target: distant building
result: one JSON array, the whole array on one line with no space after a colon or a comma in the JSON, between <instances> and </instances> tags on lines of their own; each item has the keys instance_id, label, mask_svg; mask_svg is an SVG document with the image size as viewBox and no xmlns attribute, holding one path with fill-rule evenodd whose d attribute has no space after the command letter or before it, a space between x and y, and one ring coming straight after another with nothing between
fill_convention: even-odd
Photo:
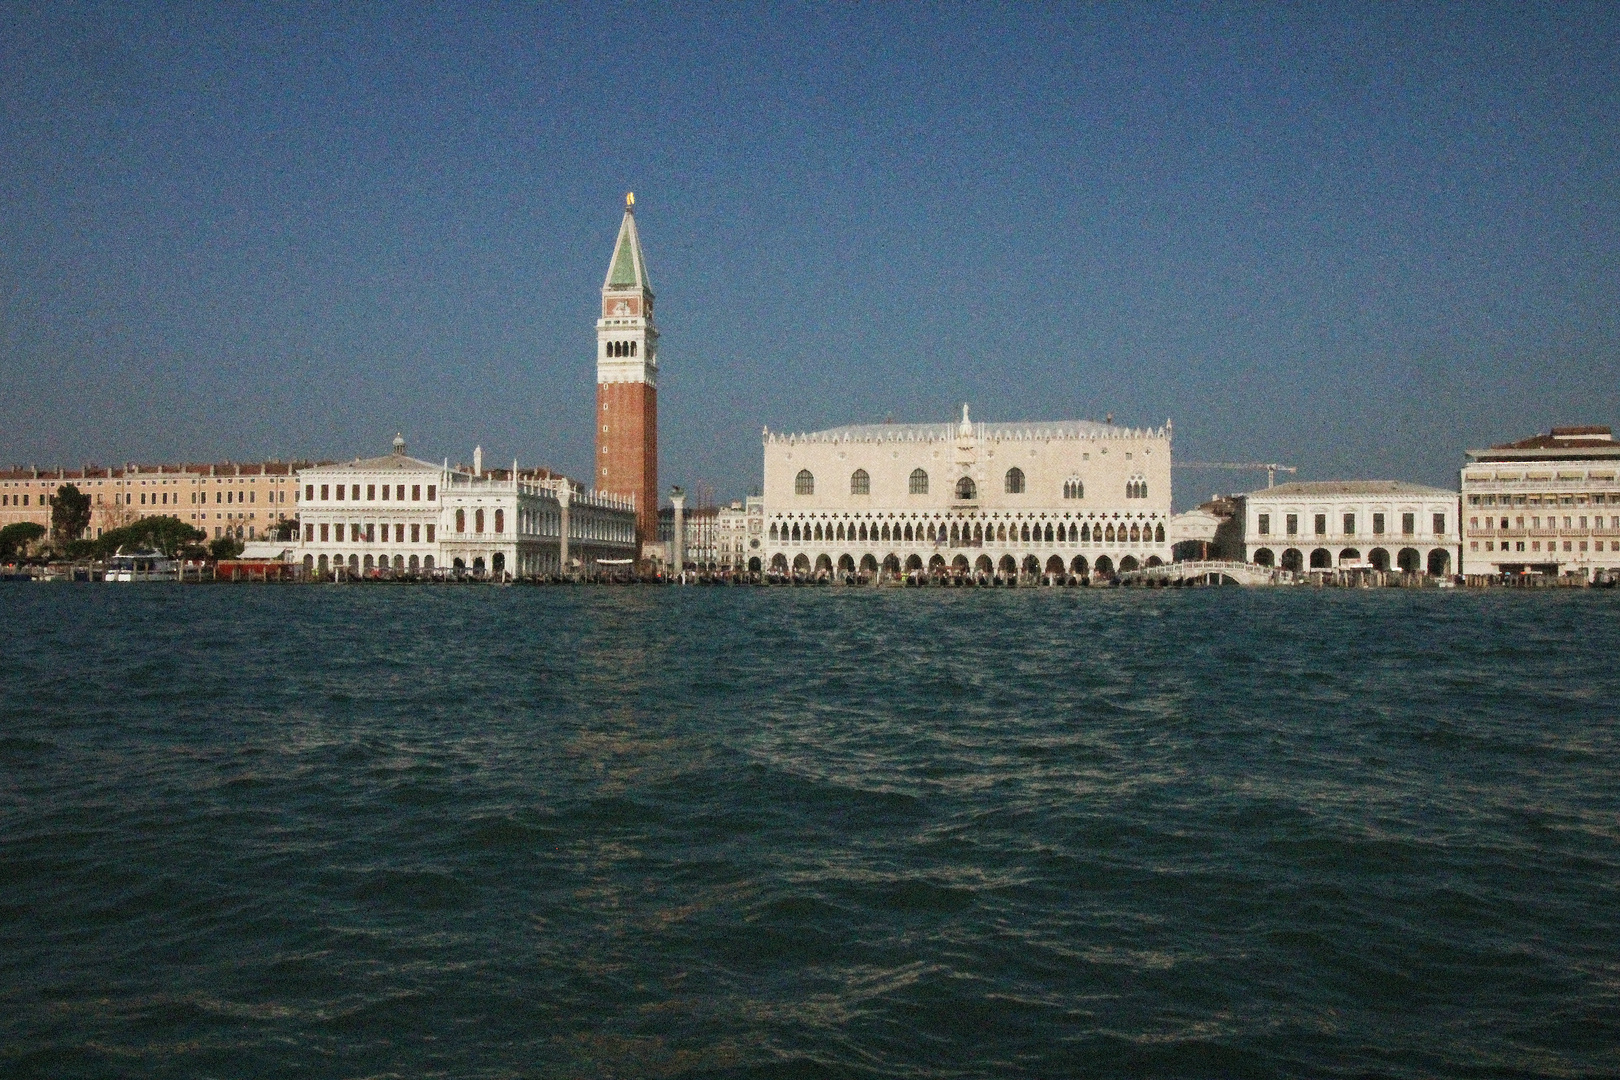
<instances>
[{"instance_id":1,"label":"distant building","mask_svg":"<svg viewBox=\"0 0 1620 1080\"><path fill-rule=\"evenodd\" d=\"M1233 499L1216 497L1197 507L1171 517L1169 527L1169 538L1174 559L1178 561L1186 561L1243 557L1241 550L1233 551L1224 550L1221 541L1221 529L1232 521L1237 512L1237 506Z\"/></svg>"},{"instance_id":2,"label":"distant building","mask_svg":"<svg viewBox=\"0 0 1620 1080\"><path fill-rule=\"evenodd\" d=\"M1086 420L972 423L966 405L960 423L855 425L802 434L764 434L764 502L766 567L797 573L943 571L1001 576L1112 573L1165 562L1169 557L1171 428L1129 428Z\"/></svg>"},{"instance_id":3,"label":"distant building","mask_svg":"<svg viewBox=\"0 0 1620 1080\"><path fill-rule=\"evenodd\" d=\"M49 529L50 499L65 483L74 485L91 500L92 519L85 536L89 538L147 517L172 516L203 531L211 539L228 535L245 540L264 538L277 523L297 516L296 470L310 463L267 461L255 463L126 464L120 467L89 466L78 469L13 469L0 472L0 527L18 521L33 521Z\"/></svg>"},{"instance_id":4,"label":"distant building","mask_svg":"<svg viewBox=\"0 0 1620 1080\"><path fill-rule=\"evenodd\" d=\"M764 525L763 498L751 495L747 500L734 501L723 507L687 507L683 514L686 554L685 564L692 569L715 571L748 571L752 557L752 571L758 573L762 564ZM659 557L668 564L673 563L671 547L674 535L673 506L660 508L658 538L665 551Z\"/></svg>"},{"instance_id":5,"label":"distant building","mask_svg":"<svg viewBox=\"0 0 1620 1080\"><path fill-rule=\"evenodd\" d=\"M1468 576L1534 573L1590 579L1597 573L1620 571L1620 448L1608 426L1552 427L1551 433L1468 453L1473 460L1461 469L1464 526L1463 569Z\"/></svg>"},{"instance_id":6,"label":"distant building","mask_svg":"<svg viewBox=\"0 0 1620 1080\"><path fill-rule=\"evenodd\" d=\"M396 438L392 454L300 470L300 537L291 557L309 571L322 574L343 570L353 576L384 569L407 574L457 569L479 576L526 578L595 571L600 559L631 560L637 557L635 508L629 500L597 494L545 470L485 470L478 454L471 469L441 465L407 456L403 439Z\"/></svg>"},{"instance_id":7,"label":"distant building","mask_svg":"<svg viewBox=\"0 0 1620 1080\"><path fill-rule=\"evenodd\" d=\"M1437 575L1453 574L1460 561L1460 536L1457 530L1457 494L1443 489L1398 481L1365 480L1287 483L1235 496L1244 561L1291 570L1327 570L1349 566Z\"/></svg>"},{"instance_id":8,"label":"distant building","mask_svg":"<svg viewBox=\"0 0 1620 1080\"><path fill-rule=\"evenodd\" d=\"M765 533L763 497L755 495L740 501L733 501L718 511L716 519L716 543L721 569L758 573L762 570Z\"/></svg>"}]
</instances>

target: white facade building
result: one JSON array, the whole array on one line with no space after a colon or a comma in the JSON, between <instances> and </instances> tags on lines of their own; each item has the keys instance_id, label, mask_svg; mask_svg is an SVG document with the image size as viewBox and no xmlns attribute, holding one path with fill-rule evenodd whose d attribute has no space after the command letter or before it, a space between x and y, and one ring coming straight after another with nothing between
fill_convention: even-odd
<instances>
[{"instance_id":1,"label":"white facade building","mask_svg":"<svg viewBox=\"0 0 1620 1080\"><path fill-rule=\"evenodd\" d=\"M1473 461L1461 469L1464 526L1463 572L1468 575L1493 576L1530 573L1591 578L1620 572L1620 448L1607 426L1552 428L1551 433L1484 450L1468 451Z\"/></svg>"},{"instance_id":2,"label":"white facade building","mask_svg":"<svg viewBox=\"0 0 1620 1080\"><path fill-rule=\"evenodd\" d=\"M634 559L636 552L633 501L581 490L565 478L538 471L484 470L477 454L472 471L407 457L402 439L396 438L392 455L299 470L299 535L291 560L320 575L341 571L354 576L384 570L408 575L445 571L513 578L556 576L574 572L593 573L599 559Z\"/></svg>"},{"instance_id":3,"label":"white facade building","mask_svg":"<svg viewBox=\"0 0 1620 1080\"><path fill-rule=\"evenodd\" d=\"M1372 480L1286 483L1236 496L1245 561L1297 571L1358 567L1437 575L1456 574L1460 556L1456 492L1399 481Z\"/></svg>"},{"instance_id":4,"label":"white facade building","mask_svg":"<svg viewBox=\"0 0 1620 1080\"><path fill-rule=\"evenodd\" d=\"M749 496L745 500L734 501L716 511L715 536L719 565L722 570L760 572L764 565L764 499L760 496Z\"/></svg>"},{"instance_id":5,"label":"white facade building","mask_svg":"<svg viewBox=\"0 0 1620 1080\"><path fill-rule=\"evenodd\" d=\"M807 574L950 572L999 577L1108 574L1169 561L1171 427L1134 429L1087 421L973 423L965 405L961 423L856 425L803 434L764 434L763 546L766 570Z\"/></svg>"}]
</instances>

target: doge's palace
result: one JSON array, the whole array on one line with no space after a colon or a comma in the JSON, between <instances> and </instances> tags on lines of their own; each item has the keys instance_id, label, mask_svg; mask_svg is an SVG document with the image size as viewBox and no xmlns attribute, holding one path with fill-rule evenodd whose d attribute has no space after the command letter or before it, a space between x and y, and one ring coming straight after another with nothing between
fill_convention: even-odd
<instances>
[{"instance_id":1,"label":"doge's palace","mask_svg":"<svg viewBox=\"0 0 1620 1080\"><path fill-rule=\"evenodd\" d=\"M974 423L965 404L960 423L851 425L802 434L763 433L767 568L783 574L953 572L1006 578L1064 574L1104 576L1170 561L1170 544L1166 532L1171 506L1171 428L1130 428L1085 420Z\"/></svg>"}]
</instances>

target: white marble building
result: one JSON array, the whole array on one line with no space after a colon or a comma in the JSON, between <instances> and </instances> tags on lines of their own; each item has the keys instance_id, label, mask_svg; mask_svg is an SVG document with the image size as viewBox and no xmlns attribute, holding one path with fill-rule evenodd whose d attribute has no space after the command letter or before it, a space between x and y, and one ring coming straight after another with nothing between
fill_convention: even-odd
<instances>
[{"instance_id":1,"label":"white marble building","mask_svg":"<svg viewBox=\"0 0 1620 1080\"><path fill-rule=\"evenodd\" d=\"M1360 567L1437 575L1456 574L1460 555L1456 492L1400 481L1370 480L1287 483L1235 496L1245 561L1297 571Z\"/></svg>"},{"instance_id":2,"label":"white marble building","mask_svg":"<svg viewBox=\"0 0 1620 1080\"><path fill-rule=\"evenodd\" d=\"M965 405L961 423L854 425L806 434L764 434L764 566L777 572L818 573L946 571L1006 577L1117 572L1169 561L1171 424L1153 430L1086 421L972 423Z\"/></svg>"},{"instance_id":3,"label":"white marble building","mask_svg":"<svg viewBox=\"0 0 1620 1080\"><path fill-rule=\"evenodd\" d=\"M340 570L354 576L384 570L411 575L445 571L515 578L554 576L572 572L593 573L597 560L635 558L635 513L632 501L583 490L569 480L538 470L484 470L479 453L471 470L409 458L402 439L396 437L393 454L301 469L298 474L299 536L291 558L311 573L328 574Z\"/></svg>"},{"instance_id":4,"label":"white marble building","mask_svg":"<svg viewBox=\"0 0 1620 1080\"><path fill-rule=\"evenodd\" d=\"M1584 578L1620 573L1620 447L1607 426L1555 427L1550 433L1483 450L1468 451L1473 460L1461 470L1464 539L1463 572L1468 575L1494 576L1533 573Z\"/></svg>"}]
</instances>

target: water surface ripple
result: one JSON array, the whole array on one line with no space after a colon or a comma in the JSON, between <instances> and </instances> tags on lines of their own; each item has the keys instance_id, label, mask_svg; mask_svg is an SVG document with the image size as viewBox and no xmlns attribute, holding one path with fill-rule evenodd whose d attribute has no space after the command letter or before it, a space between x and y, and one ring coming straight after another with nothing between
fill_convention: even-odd
<instances>
[{"instance_id":1,"label":"water surface ripple","mask_svg":"<svg viewBox=\"0 0 1620 1080\"><path fill-rule=\"evenodd\" d=\"M512 1077L1587 1076L1620 1074L1620 620L1616 592L1050 591L61 586L0 585L6 683L0 739L0 1075L66 1077Z\"/></svg>"}]
</instances>

